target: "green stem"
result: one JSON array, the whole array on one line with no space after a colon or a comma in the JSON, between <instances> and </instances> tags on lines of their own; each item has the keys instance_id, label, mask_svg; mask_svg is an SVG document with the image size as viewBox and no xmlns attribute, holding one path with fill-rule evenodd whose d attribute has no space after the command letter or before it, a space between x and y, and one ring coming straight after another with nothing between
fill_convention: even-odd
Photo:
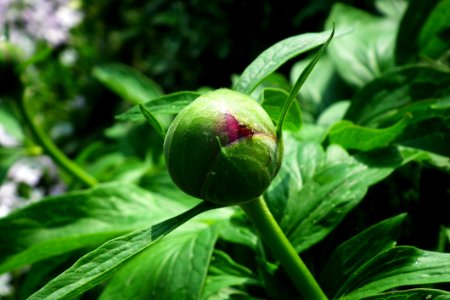
<instances>
[{"instance_id":1,"label":"green stem","mask_svg":"<svg viewBox=\"0 0 450 300\"><path fill-rule=\"evenodd\" d=\"M256 228L263 241L267 244L286 271L297 288L306 300L326 300L327 298L315 279L301 259L300 257L284 234L269 210L263 198L261 197L253 201L241 204L241 206Z\"/></svg>"},{"instance_id":2,"label":"green stem","mask_svg":"<svg viewBox=\"0 0 450 300\"><path fill-rule=\"evenodd\" d=\"M18 104L20 112L22 115L25 122L38 143L41 145L44 150L57 164L74 177L82 183L87 186L91 187L97 184L97 180L87 173L79 166L67 157L50 139L34 122L31 114L27 107L23 94L22 96L21 94Z\"/></svg>"}]
</instances>

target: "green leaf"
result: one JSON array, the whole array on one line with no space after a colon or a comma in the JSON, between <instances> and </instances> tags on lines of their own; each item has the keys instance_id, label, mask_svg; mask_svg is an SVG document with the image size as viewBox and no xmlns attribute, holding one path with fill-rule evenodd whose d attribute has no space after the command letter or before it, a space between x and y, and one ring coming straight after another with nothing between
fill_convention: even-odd
<instances>
[{"instance_id":1,"label":"green leaf","mask_svg":"<svg viewBox=\"0 0 450 300\"><path fill-rule=\"evenodd\" d=\"M169 233L187 221L199 214L206 211L217 207L205 202L201 202L200 204L189 210L177 216L143 230L139 230L123 236L110 240L91 252L82 257L71 267L48 283L41 289L32 295L29 299L62 299L76 296L104 281L121 268L132 258L143 251Z\"/></svg>"},{"instance_id":2,"label":"green leaf","mask_svg":"<svg viewBox=\"0 0 450 300\"><path fill-rule=\"evenodd\" d=\"M446 11L439 10L439 12L435 9L439 3L444 1L438 0L431 0L427 1L417 0L410 0L407 8L400 23L396 41L395 44L395 58L397 65L401 65L413 62L418 59L423 47L426 46L426 42L440 38L434 34L436 34L433 29L438 29L445 20L441 19L440 15L445 16ZM424 24L429 22L428 28L425 32L430 30L431 36L428 38L424 36ZM431 24L433 18L436 18L437 26L435 27ZM436 16L432 18L430 16L434 9ZM422 37L421 45L419 45L419 37Z\"/></svg>"},{"instance_id":3,"label":"green leaf","mask_svg":"<svg viewBox=\"0 0 450 300\"><path fill-rule=\"evenodd\" d=\"M450 293L444 291L432 289L413 289L409 290L390 292L379 294L367 297L361 298L361 300L450 300Z\"/></svg>"},{"instance_id":4,"label":"green leaf","mask_svg":"<svg viewBox=\"0 0 450 300\"><path fill-rule=\"evenodd\" d=\"M231 217L230 222L226 222L220 225L219 230L219 234L220 238L228 242L244 245L252 249L256 249L258 239L254 232L249 225L248 220L245 216L242 211L238 211Z\"/></svg>"},{"instance_id":5,"label":"green leaf","mask_svg":"<svg viewBox=\"0 0 450 300\"><path fill-rule=\"evenodd\" d=\"M275 44L264 51L247 67L239 78L235 83L233 89L243 93L250 94L263 79L273 72L290 59L296 56L319 46L326 42L330 35L331 31L332 30L321 33L310 33L302 34L285 39ZM337 35L342 35L348 32L350 30L338 30Z\"/></svg>"},{"instance_id":6,"label":"green leaf","mask_svg":"<svg viewBox=\"0 0 450 300\"><path fill-rule=\"evenodd\" d=\"M433 58L437 58L450 48L450 0L442 0L436 5L424 24L418 36L418 45L421 55Z\"/></svg>"},{"instance_id":7,"label":"green leaf","mask_svg":"<svg viewBox=\"0 0 450 300\"><path fill-rule=\"evenodd\" d=\"M341 287L335 296L336 299L341 297L346 300L358 300L364 297L370 296L396 287L446 282L450 282L450 253L444 253L425 251L412 247L403 246L390 249L380 254L355 271Z\"/></svg>"},{"instance_id":8,"label":"green leaf","mask_svg":"<svg viewBox=\"0 0 450 300\"><path fill-rule=\"evenodd\" d=\"M264 98L262 106L266 111L275 124L279 119L285 102L288 97L288 93L283 90L274 88L266 88L263 92ZM284 129L295 131L300 130L302 123L300 107L297 102L294 101L292 106L287 114L286 119L284 126Z\"/></svg>"},{"instance_id":9,"label":"green leaf","mask_svg":"<svg viewBox=\"0 0 450 300\"><path fill-rule=\"evenodd\" d=\"M92 74L101 82L124 99L133 104L143 103L162 95L162 90L156 83L135 69L122 64L114 63L95 67Z\"/></svg>"},{"instance_id":10,"label":"green leaf","mask_svg":"<svg viewBox=\"0 0 450 300\"><path fill-rule=\"evenodd\" d=\"M214 275L212 276L208 276L204 287L203 293L200 299L204 300L217 299L235 299L231 296L235 294L237 299L252 299L256 300L261 298L253 298L238 289L240 287L247 285L255 285L255 280L243 277L228 275ZM236 289L231 288L236 285ZM237 296L243 296L241 298Z\"/></svg>"},{"instance_id":11,"label":"green leaf","mask_svg":"<svg viewBox=\"0 0 450 300\"><path fill-rule=\"evenodd\" d=\"M372 226L338 246L336 250L331 255L322 273L321 281L321 285L329 295L333 295L344 282L360 267L365 263L380 253L394 247L400 232L401 225L406 215L405 213L397 216L390 218Z\"/></svg>"},{"instance_id":12,"label":"green leaf","mask_svg":"<svg viewBox=\"0 0 450 300\"><path fill-rule=\"evenodd\" d=\"M391 143L403 132L411 117L405 115L405 117L393 125L387 128L378 129L365 127L356 125L349 121L342 121L336 124L330 129L329 134L330 143L338 144L347 149L353 149L363 151L370 151L379 148L386 147Z\"/></svg>"},{"instance_id":13,"label":"green leaf","mask_svg":"<svg viewBox=\"0 0 450 300\"><path fill-rule=\"evenodd\" d=\"M304 84L299 92L299 99L302 112L307 112L314 116L316 116L329 105L330 102L339 99L339 84L337 81L336 70L331 60L327 54L324 54L318 62L315 68L315 71L311 73L308 79ZM294 64L290 72L290 80L293 85L301 73L311 61L313 57L309 57Z\"/></svg>"},{"instance_id":14,"label":"green leaf","mask_svg":"<svg viewBox=\"0 0 450 300\"><path fill-rule=\"evenodd\" d=\"M397 18L381 17L372 15L365 11L357 9L341 3L334 4L326 22L326 28L331 28L333 23L339 24L339 26L354 27L352 33L336 40L329 48L328 53L335 64L338 72L345 81L355 86L360 87L372 80L391 68L394 64L393 59L393 48L398 22Z\"/></svg>"},{"instance_id":15,"label":"green leaf","mask_svg":"<svg viewBox=\"0 0 450 300\"><path fill-rule=\"evenodd\" d=\"M319 50L314 56L313 58L304 69L299 76L291 90L286 100L277 123L276 132L277 137L280 139L282 138L282 130L284 122L286 118L287 114L295 100L295 98L299 91L321 57L323 55L334 36L335 32L335 28L333 23L333 28L329 37Z\"/></svg>"},{"instance_id":16,"label":"green leaf","mask_svg":"<svg viewBox=\"0 0 450 300\"><path fill-rule=\"evenodd\" d=\"M150 193L132 185L113 183L109 183L85 191L68 193L60 196L49 197L14 212L0 220L0 269L0 273L42 260L51 257L88 246L95 246L113 237L141 228L151 225L183 210L185 206L158 195Z\"/></svg>"},{"instance_id":17,"label":"green leaf","mask_svg":"<svg viewBox=\"0 0 450 300\"><path fill-rule=\"evenodd\" d=\"M198 222L190 222L185 226L146 250L132 260L111 279L99 299L150 299L194 299L199 299L206 277L209 263L217 236L216 226Z\"/></svg>"},{"instance_id":18,"label":"green leaf","mask_svg":"<svg viewBox=\"0 0 450 300\"><path fill-rule=\"evenodd\" d=\"M347 111L350 106L350 101L338 101L329 106L326 110L323 111L317 120L317 124L319 125L328 127L341 120L342 120Z\"/></svg>"},{"instance_id":19,"label":"green leaf","mask_svg":"<svg viewBox=\"0 0 450 300\"><path fill-rule=\"evenodd\" d=\"M20 123L17 117L15 116L13 108L9 101L3 101L2 102L0 98L0 133L3 138L7 133L7 136L13 139L14 144L22 142L24 138L24 134ZM0 142L0 146L5 144Z\"/></svg>"},{"instance_id":20,"label":"green leaf","mask_svg":"<svg viewBox=\"0 0 450 300\"><path fill-rule=\"evenodd\" d=\"M345 118L361 125L377 125L377 118L391 114L396 113L398 109L405 107L409 104L423 100L436 99L436 100L447 97L450 93L450 72L427 67L415 66L411 66L392 71L369 83L356 93L352 100L352 104L346 114ZM407 112L407 108L401 112L403 113Z\"/></svg>"},{"instance_id":21,"label":"green leaf","mask_svg":"<svg viewBox=\"0 0 450 300\"><path fill-rule=\"evenodd\" d=\"M163 139L165 138L165 134L166 134L165 130L154 115L143 105L141 104L139 104L140 111L147 121Z\"/></svg>"},{"instance_id":22,"label":"green leaf","mask_svg":"<svg viewBox=\"0 0 450 300\"><path fill-rule=\"evenodd\" d=\"M287 201L280 224L282 228L295 248L300 252L308 248L325 237L364 196L369 186L388 176L395 169L386 167L380 168L370 167L349 156L342 148L336 145L331 145L326 152L322 149L318 152L316 147L307 146L302 144L298 148L298 154L297 163L302 175L303 185L301 189L291 194ZM306 152L311 150L315 151L310 154Z\"/></svg>"},{"instance_id":23,"label":"green leaf","mask_svg":"<svg viewBox=\"0 0 450 300\"><path fill-rule=\"evenodd\" d=\"M374 4L379 12L383 15L391 18L398 19L400 20L407 6L407 2L403 0L376 0Z\"/></svg>"},{"instance_id":24,"label":"green leaf","mask_svg":"<svg viewBox=\"0 0 450 300\"><path fill-rule=\"evenodd\" d=\"M276 72L274 72L265 77L251 93L251 97L258 101L260 103L262 102L264 97L263 96L264 90L268 88L278 89L282 90L286 92L290 90L291 86L291 85L288 80L283 74Z\"/></svg>"},{"instance_id":25,"label":"green leaf","mask_svg":"<svg viewBox=\"0 0 450 300\"><path fill-rule=\"evenodd\" d=\"M449 244L450 242L450 228L447 228L446 231L447 236Z\"/></svg>"},{"instance_id":26,"label":"green leaf","mask_svg":"<svg viewBox=\"0 0 450 300\"><path fill-rule=\"evenodd\" d=\"M226 252L219 250L214 250L213 256L211 262L209 269L209 273L213 275L231 275L243 277L246 277L250 279L255 279L255 277L250 269L242 265L235 262Z\"/></svg>"},{"instance_id":27,"label":"green leaf","mask_svg":"<svg viewBox=\"0 0 450 300\"><path fill-rule=\"evenodd\" d=\"M420 149L402 146L397 146L398 151L403 156L408 157L412 157L414 161L420 162L422 163L426 163L450 173L450 157L446 156L437 155L437 154L426 151Z\"/></svg>"},{"instance_id":28,"label":"green leaf","mask_svg":"<svg viewBox=\"0 0 450 300\"><path fill-rule=\"evenodd\" d=\"M183 91L158 97L150 101L143 103L143 106L153 114L155 115L176 114L182 109L193 101L201 94L196 92ZM115 117L118 119L124 121L143 121L144 118L137 105L126 112Z\"/></svg>"},{"instance_id":29,"label":"green leaf","mask_svg":"<svg viewBox=\"0 0 450 300\"><path fill-rule=\"evenodd\" d=\"M315 244L329 234L362 199L370 186L384 179L397 168L419 156L418 152L409 152L401 153L395 148L389 148L365 155L350 156L344 149L332 143L325 152L319 143L313 142L287 142L285 145L287 153L294 151L283 163L290 164L292 171L285 170L283 164L280 171L266 195L271 210L278 219L283 230L297 251L301 252ZM301 179L295 178L287 172L294 174L300 173ZM286 142L291 138L286 135Z\"/></svg>"},{"instance_id":30,"label":"green leaf","mask_svg":"<svg viewBox=\"0 0 450 300\"><path fill-rule=\"evenodd\" d=\"M79 251L75 251L75 253L69 253L58 256L52 257L48 259L34 263L31 267L26 273L25 281L21 282L19 293L19 299L26 299L32 294L36 291L43 286L55 276L59 273L57 269L61 270L65 264L69 261L74 262L75 255L79 255Z\"/></svg>"}]
</instances>

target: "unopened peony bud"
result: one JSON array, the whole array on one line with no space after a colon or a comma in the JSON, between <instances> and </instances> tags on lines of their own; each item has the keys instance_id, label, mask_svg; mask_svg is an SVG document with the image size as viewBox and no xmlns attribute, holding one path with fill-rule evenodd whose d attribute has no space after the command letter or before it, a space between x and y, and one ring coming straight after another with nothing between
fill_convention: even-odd
<instances>
[{"instance_id":1,"label":"unopened peony bud","mask_svg":"<svg viewBox=\"0 0 450 300\"><path fill-rule=\"evenodd\" d=\"M170 175L176 184L185 192L198 198L218 204L225 205L239 204L257 198L265 191L278 171L282 157L282 144L277 140L274 125L265 111L255 100L248 96L237 92L225 89L220 89L201 96L181 111L174 120L167 133L164 145L165 156Z\"/></svg>"}]
</instances>

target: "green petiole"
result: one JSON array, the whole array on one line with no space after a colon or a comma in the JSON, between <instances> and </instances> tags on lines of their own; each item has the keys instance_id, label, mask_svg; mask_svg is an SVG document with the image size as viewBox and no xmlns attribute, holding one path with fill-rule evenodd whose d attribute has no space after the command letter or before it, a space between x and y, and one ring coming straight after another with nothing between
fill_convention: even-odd
<instances>
[{"instance_id":1,"label":"green petiole","mask_svg":"<svg viewBox=\"0 0 450 300\"><path fill-rule=\"evenodd\" d=\"M327 298L319 285L285 235L274 218L266 204L262 196L257 199L240 205L256 228L259 235L262 239L272 251L274 255L280 262L299 291L304 297L304 299L313 300L326 300Z\"/></svg>"}]
</instances>

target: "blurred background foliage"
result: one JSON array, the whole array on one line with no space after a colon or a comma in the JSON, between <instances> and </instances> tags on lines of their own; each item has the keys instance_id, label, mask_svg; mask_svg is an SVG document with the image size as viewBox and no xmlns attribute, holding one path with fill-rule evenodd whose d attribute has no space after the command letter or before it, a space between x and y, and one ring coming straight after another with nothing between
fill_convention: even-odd
<instances>
[{"instance_id":1,"label":"blurred background foliage","mask_svg":"<svg viewBox=\"0 0 450 300\"><path fill-rule=\"evenodd\" d=\"M229 0L211 1L202 0L194 1L120 1L116 0L105 2L82 1L80 7L83 17L82 22L72 29L69 39L49 52L45 52L46 45L41 43L37 49L47 54L36 66L35 86L36 110L45 113L45 125L48 129L58 125L53 131L56 142L68 153L75 153L98 137L99 132L113 123L115 115L123 110L126 104L117 96L101 85L92 76L92 69L96 66L113 62L119 62L133 67L154 80L167 93L182 90L195 90L202 86L216 88L230 86L232 74L239 74L260 52L281 39L304 32L315 32L323 29L325 19L335 1L319 1L293 2L288 5L272 1L233 1ZM373 1L344 1L352 5L375 12ZM290 68L289 64L283 68L287 75Z\"/></svg>"}]
</instances>

